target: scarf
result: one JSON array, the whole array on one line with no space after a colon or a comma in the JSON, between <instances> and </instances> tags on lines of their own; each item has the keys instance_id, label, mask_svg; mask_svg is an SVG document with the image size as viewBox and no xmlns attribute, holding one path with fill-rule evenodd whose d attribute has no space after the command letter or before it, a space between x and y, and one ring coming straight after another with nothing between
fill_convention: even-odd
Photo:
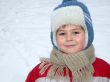
<instances>
[{"instance_id":1,"label":"scarf","mask_svg":"<svg viewBox=\"0 0 110 82\"><path fill-rule=\"evenodd\" d=\"M90 47L75 54L67 54L61 52L61 51L54 49L53 49L51 53L50 58L41 58L41 63L39 67L40 70L40 74L43 74L49 67L49 70L47 74L47 77L51 79L59 79L59 77L63 77L69 78L70 74L69 73L70 70L72 74L72 81L69 82L86 82L92 78L94 72L94 68L93 68L92 64L95 60L95 53L93 45L90 46ZM66 75L64 76L64 68L66 71Z\"/></svg>"}]
</instances>

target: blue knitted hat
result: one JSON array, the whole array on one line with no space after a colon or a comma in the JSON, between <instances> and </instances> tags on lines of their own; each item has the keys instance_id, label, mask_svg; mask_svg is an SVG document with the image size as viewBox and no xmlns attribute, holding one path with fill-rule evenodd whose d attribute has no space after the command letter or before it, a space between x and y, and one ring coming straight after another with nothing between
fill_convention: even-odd
<instances>
[{"instance_id":1,"label":"blue knitted hat","mask_svg":"<svg viewBox=\"0 0 110 82\"><path fill-rule=\"evenodd\" d=\"M92 22L90 14L88 8L83 3L76 0L63 0L63 2L61 4L54 8L54 9L51 16L51 40L54 47L57 48L56 39L56 32L60 26L61 27L63 25L67 24L71 24L80 25L84 28L85 32L86 39L85 41L85 45L84 47L85 49L89 47L92 43L94 38L94 34Z\"/></svg>"}]
</instances>

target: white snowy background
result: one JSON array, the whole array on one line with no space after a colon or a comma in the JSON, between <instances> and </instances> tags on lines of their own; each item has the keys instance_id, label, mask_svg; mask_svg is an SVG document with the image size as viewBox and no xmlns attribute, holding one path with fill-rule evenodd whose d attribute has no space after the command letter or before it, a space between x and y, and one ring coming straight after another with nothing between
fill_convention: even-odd
<instances>
[{"instance_id":1,"label":"white snowy background","mask_svg":"<svg viewBox=\"0 0 110 82\"><path fill-rule=\"evenodd\" d=\"M60 4L62 0L0 0L0 82L25 82L25 79L30 70L34 67L39 63L39 58L42 57L49 57L50 52L52 48L51 42L50 39L50 15L53 9L56 5ZM95 47L96 51L96 56L101 58L105 60L106 62L110 63L110 0L79 0L81 1L87 5L90 11L93 21L94 28L95 34L95 38L93 43Z\"/></svg>"}]
</instances>

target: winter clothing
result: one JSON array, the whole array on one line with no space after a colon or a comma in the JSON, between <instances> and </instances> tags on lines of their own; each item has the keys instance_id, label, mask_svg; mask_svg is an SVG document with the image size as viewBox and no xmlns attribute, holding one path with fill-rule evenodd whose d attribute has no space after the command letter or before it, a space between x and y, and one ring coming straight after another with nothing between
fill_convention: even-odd
<instances>
[{"instance_id":1,"label":"winter clothing","mask_svg":"<svg viewBox=\"0 0 110 82\"><path fill-rule=\"evenodd\" d=\"M62 68L57 70L56 69L56 73L57 75L58 71L61 71L62 72L63 71L63 73L61 73L59 72L60 73L59 76L59 78L55 77L51 78L48 77L48 71L49 73L52 67L53 69L54 63L53 65L51 61L51 64L50 61L45 61L43 62L42 62L35 67L29 74L25 82L72 82L72 81L74 78L74 76L72 76L72 72L70 71L68 67L66 67L68 68L64 67L63 70L62 69ZM87 82L110 82L110 65L101 59L97 58L96 58L95 62L92 63L94 70L93 76L90 81L84 81ZM65 77L61 77L60 75L64 76ZM44 67L41 69L42 65ZM79 80L78 82L83 82ZM82 75L84 78L85 76ZM62 67L63 67L63 65L61 65ZM42 71L42 72L43 73L39 73L41 72ZM81 74L79 75L80 77L81 75ZM43 71L42 70L44 70L46 71ZM62 60L61 58L60 60ZM56 63L55 65L57 65ZM53 73L55 73L54 71Z\"/></svg>"},{"instance_id":2,"label":"winter clothing","mask_svg":"<svg viewBox=\"0 0 110 82\"><path fill-rule=\"evenodd\" d=\"M94 38L94 34L93 29L91 17L88 9L83 3L76 1L78 0L72 0L74 1L70 0L63 0L63 3L62 3L55 8L52 13L51 18L51 26L52 28L51 39L54 47L57 48L56 39L56 32L60 26L61 27L63 25L67 24L71 24L80 25L84 28L86 35L85 46L83 47L88 48L92 43Z\"/></svg>"},{"instance_id":3,"label":"winter clothing","mask_svg":"<svg viewBox=\"0 0 110 82\"><path fill-rule=\"evenodd\" d=\"M71 54L67 55L58 51L57 49L53 49L51 53L50 59L46 58L42 58L41 61L41 63L34 68L29 74L26 80L26 82L110 82L110 65L104 61L100 59L95 57L94 51L94 47L92 46L89 47L89 48L80 52L75 54Z\"/></svg>"},{"instance_id":4,"label":"winter clothing","mask_svg":"<svg viewBox=\"0 0 110 82\"><path fill-rule=\"evenodd\" d=\"M47 75L47 77L51 78L52 80L52 78L59 79L59 77L64 77L64 73L63 69L65 68L67 73L66 76L67 77L69 77L68 68L69 68L71 72L74 79L73 78L73 82L86 82L84 81L81 80L86 80L87 82L88 78L89 80L91 79L93 72L94 74L94 69L92 65L92 64L95 60L94 49L92 45L91 47L76 54L72 54L66 55L68 54L62 53L62 52L55 49L54 48L51 54L50 59L46 59L44 58L42 62L44 62L40 65L39 70L40 68L40 73L43 74L46 70L47 68L51 66L51 67L48 72ZM92 54L87 54L90 53Z\"/></svg>"}]
</instances>

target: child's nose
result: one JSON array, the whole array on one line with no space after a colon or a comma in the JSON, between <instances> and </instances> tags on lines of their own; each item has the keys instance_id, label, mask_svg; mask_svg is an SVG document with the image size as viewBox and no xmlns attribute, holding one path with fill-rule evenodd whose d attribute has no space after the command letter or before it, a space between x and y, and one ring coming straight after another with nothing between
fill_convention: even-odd
<instances>
[{"instance_id":1,"label":"child's nose","mask_svg":"<svg viewBox=\"0 0 110 82\"><path fill-rule=\"evenodd\" d=\"M72 35L71 34L67 34L66 39L68 41L72 41L73 39Z\"/></svg>"}]
</instances>

